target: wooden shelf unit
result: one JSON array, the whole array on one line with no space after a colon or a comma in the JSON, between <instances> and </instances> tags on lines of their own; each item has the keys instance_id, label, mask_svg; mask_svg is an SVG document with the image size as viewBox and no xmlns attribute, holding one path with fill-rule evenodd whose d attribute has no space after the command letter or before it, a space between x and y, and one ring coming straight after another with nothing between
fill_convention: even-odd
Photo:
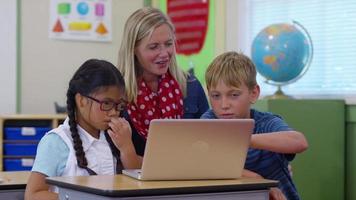
<instances>
[{"instance_id":1,"label":"wooden shelf unit","mask_svg":"<svg viewBox=\"0 0 356 200\"><path fill-rule=\"evenodd\" d=\"M3 171L4 167L3 165L4 155L4 128L7 127L28 127L45 126L53 128L58 127L65 119L67 115L63 114L52 114L54 115L48 114L16 114L12 115L0 115L0 145L1 143L0 150L0 171Z\"/></svg>"}]
</instances>

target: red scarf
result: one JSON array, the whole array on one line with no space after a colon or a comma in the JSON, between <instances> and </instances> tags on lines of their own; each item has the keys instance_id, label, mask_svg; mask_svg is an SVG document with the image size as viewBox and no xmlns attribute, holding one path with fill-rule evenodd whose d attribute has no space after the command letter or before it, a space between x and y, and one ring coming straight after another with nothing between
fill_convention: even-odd
<instances>
[{"instance_id":1,"label":"red scarf","mask_svg":"<svg viewBox=\"0 0 356 200\"><path fill-rule=\"evenodd\" d=\"M183 96L178 83L168 72L159 79L158 88L158 92L153 92L142 79L138 81L138 89L137 102L136 104L132 103L128 104L128 113L134 126L140 135L147 139L149 124L152 119L164 119L181 118L183 115Z\"/></svg>"}]
</instances>

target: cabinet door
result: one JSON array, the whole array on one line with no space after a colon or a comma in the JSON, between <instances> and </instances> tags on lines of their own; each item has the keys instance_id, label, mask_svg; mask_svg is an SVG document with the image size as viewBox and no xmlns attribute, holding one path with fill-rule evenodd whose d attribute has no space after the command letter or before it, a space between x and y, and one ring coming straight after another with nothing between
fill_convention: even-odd
<instances>
[{"instance_id":1,"label":"cabinet door","mask_svg":"<svg viewBox=\"0 0 356 200\"><path fill-rule=\"evenodd\" d=\"M297 187L299 193L302 199L321 199L325 200L344 199L345 177L345 103L343 100L278 100L260 100L253 106L259 110L272 112L281 115L291 127L303 133L307 138L309 145L308 150L302 153L297 155L295 159L291 162L293 169L293 179Z\"/></svg>"}]
</instances>

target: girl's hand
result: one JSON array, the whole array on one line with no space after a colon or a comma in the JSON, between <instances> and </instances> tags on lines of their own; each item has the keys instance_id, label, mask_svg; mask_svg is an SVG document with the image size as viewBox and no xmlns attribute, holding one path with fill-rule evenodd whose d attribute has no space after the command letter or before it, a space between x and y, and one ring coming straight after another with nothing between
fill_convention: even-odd
<instances>
[{"instance_id":1,"label":"girl's hand","mask_svg":"<svg viewBox=\"0 0 356 200\"><path fill-rule=\"evenodd\" d=\"M116 147L121 151L125 151L126 148L130 148L133 146L131 138L132 134L131 128L129 123L124 118L114 117L113 117L109 123L109 128L107 132L113 141Z\"/></svg>"},{"instance_id":2,"label":"girl's hand","mask_svg":"<svg viewBox=\"0 0 356 200\"><path fill-rule=\"evenodd\" d=\"M132 141L132 133L131 128L129 122L124 119L125 118L113 117L109 123L109 127L108 131L107 131L113 142L120 152L120 158L123 165L125 169L134 169L141 168L142 162L142 157L138 156L136 153L135 148Z\"/></svg>"}]
</instances>

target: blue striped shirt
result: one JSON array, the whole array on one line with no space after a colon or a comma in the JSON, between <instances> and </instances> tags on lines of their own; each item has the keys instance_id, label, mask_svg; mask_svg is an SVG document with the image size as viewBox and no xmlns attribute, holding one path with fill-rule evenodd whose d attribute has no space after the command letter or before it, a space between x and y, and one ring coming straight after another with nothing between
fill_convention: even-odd
<instances>
[{"instance_id":1,"label":"blue striped shirt","mask_svg":"<svg viewBox=\"0 0 356 200\"><path fill-rule=\"evenodd\" d=\"M267 179L278 180L279 184L278 186L282 191L288 200L300 200L296 187L293 182L288 169L288 163L293 160L295 154L282 154L269 151L249 148L247 157L245 165L245 169L255 172ZM280 116L271 113L265 112L260 112L251 108L251 116L255 121L255 125L253 133L254 134L266 133L282 131L287 131L292 130L284 121ZM217 118L211 109L210 109L201 116L201 118L210 119L215 119Z\"/></svg>"}]
</instances>

